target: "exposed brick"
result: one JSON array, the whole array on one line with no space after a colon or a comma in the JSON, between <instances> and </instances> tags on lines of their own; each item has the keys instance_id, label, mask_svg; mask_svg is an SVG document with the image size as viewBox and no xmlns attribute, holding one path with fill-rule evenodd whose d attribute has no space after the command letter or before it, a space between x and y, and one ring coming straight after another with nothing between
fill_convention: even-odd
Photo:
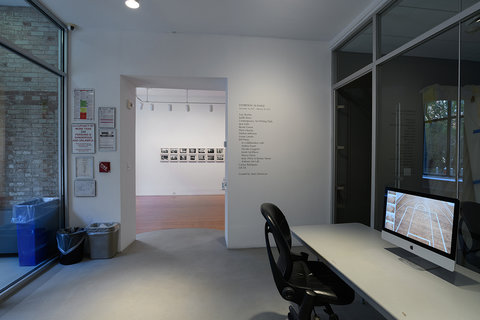
<instances>
[{"instance_id":1,"label":"exposed brick","mask_svg":"<svg viewBox=\"0 0 480 320\"><path fill-rule=\"evenodd\" d=\"M58 191L58 139L57 134L58 120L57 105L58 107L57 77L22 58L0 47L0 86L2 90L0 94L0 142L0 172L0 209L9 209L13 204L36 197L56 196ZM26 7L2 7L0 14L0 26L3 36L42 59L55 65L58 60L58 29L49 21L33 9Z\"/></svg>"}]
</instances>

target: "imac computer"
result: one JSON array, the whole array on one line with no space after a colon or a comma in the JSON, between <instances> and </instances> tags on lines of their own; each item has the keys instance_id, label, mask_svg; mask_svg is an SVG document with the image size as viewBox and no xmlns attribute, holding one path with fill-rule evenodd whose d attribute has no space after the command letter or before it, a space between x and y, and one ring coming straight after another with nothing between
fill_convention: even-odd
<instances>
[{"instance_id":1,"label":"imac computer","mask_svg":"<svg viewBox=\"0 0 480 320\"><path fill-rule=\"evenodd\" d=\"M384 220L381 234L383 239L420 257L450 271L454 271L455 261L459 207L459 203L457 199L387 187L385 192Z\"/></svg>"}]
</instances>

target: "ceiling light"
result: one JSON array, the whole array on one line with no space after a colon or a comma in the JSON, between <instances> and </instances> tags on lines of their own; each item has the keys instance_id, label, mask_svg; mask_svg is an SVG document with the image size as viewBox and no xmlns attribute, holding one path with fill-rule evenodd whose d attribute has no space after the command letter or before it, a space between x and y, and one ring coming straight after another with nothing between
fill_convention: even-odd
<instances>
[{"instance_id":1,"label":"ceiling light","mask_svg":"<svg viewBox=\"0 0 480 320\"><path fill-rule=\"evenodd\" d=\"M480 16L476 16L466 25L465 30L466 33L474 33L480 30Z\"/></svg>"},{"instance_id":2,"label":"ceiling light","mask_svg":"<svg viewBox=\"0 0 480 320\"><path fill-rule=\"evenodd\" d=\"M126 6L132 9L136 9L140 7L138 0L126 0L125 3Z\"/></svg>"}]
</instances>

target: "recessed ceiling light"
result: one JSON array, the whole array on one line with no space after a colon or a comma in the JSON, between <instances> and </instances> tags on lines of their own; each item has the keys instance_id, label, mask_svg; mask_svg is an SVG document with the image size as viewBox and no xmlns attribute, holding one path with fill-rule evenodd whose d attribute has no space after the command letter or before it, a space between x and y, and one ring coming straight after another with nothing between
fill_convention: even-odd
<instances>
[{"instance_id":1,"label":"recessed ceiling light","mask_svg":"<svg viewBox=\"0 0 480 320\"><path fill-rule=\"evenodd\" d=\"M126 6L132 9L136 9L140 6L138 1L136 0L126 0L125 3Z\"/></svg>"}]
</instances>

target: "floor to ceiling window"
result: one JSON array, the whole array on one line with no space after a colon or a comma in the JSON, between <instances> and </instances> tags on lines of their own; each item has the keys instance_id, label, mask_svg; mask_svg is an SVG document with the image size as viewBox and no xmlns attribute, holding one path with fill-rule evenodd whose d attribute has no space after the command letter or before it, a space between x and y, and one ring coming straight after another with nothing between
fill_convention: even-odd
<instances>
[{"instance_id":1,"label":"floor to ceiling window","mask_svg":"<svg viewBox=\"0 0 480 320\"><path fill-rule=\"evenodd\" d=\"M391 1L365 20L355 32L334 48L333 89L337 92L369 74L373 74L373 99L371 106L375 121L372 130L372 191L371 226L380 229L382 224L382 214L384 203L384 191L387 186L458 198L462 201L480 202L480 139L480 73L480 4L478 0L436 1L412 0ZM362 43L370 45L373 56L371 64L366 60L353 68L351 62L345 59L345 48L349 49L351 56L365 57L367 50L350 40L371 34L371 44L367 40ZM360 185L358 192L364 191Z\"/></svg>"},{"instance_id":2,"label":"floor to ceiling window","mask_svg":"<svg viewBox=\"0 0 480 320\"><path fill-rule=\"evenodd\" d=\"M64 124L65 48L65 26L53 16L47 15L38 1L22 1L18 0L0 4L0 259L0 295L5 294L17 284L47 264L56 254L55 232L64 223L64 187L63 176Z\"/></svg>"}]
</instances>

